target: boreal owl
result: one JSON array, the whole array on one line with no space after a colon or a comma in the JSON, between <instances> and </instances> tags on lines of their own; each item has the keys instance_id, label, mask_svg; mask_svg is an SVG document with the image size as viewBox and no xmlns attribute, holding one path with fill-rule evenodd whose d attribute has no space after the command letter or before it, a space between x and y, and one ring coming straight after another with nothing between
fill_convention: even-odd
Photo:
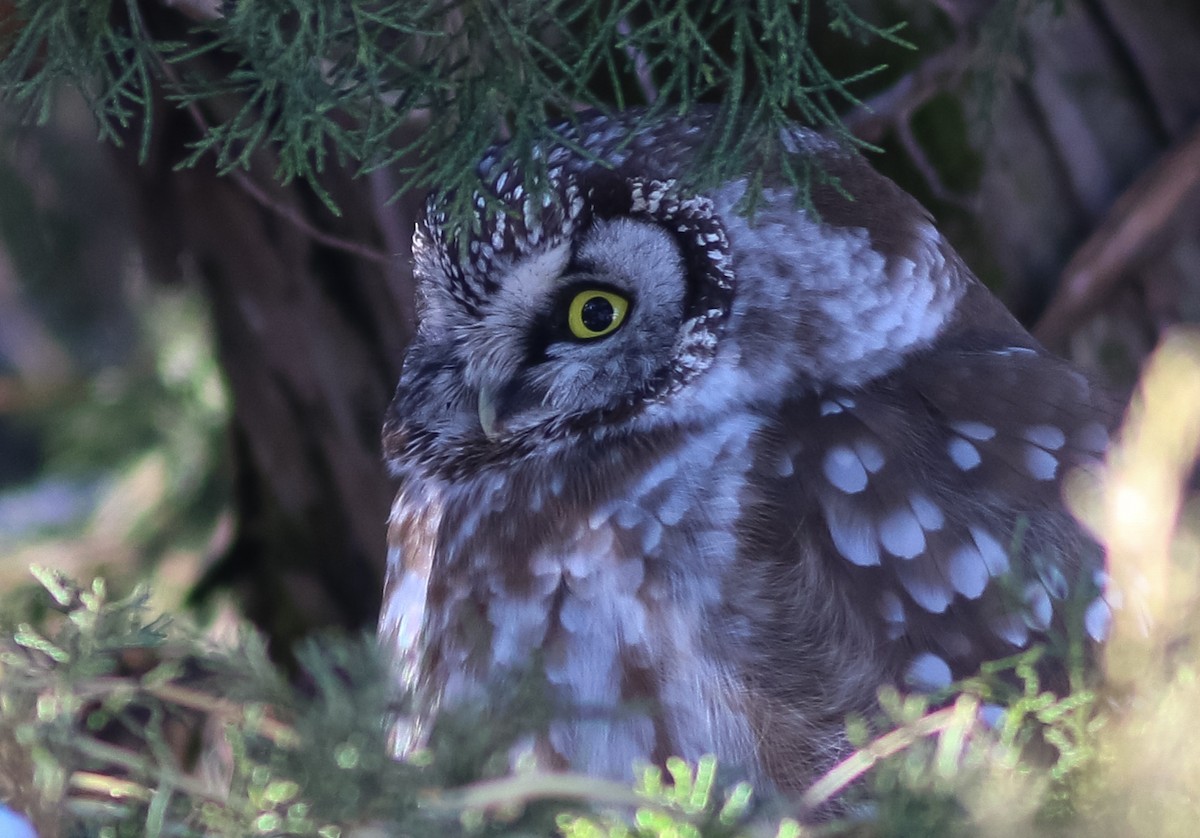
<instances>
[{"instance_id":1,"label":"boreal owl","mask_svg":"<svg viewBox=\"0 0 1200 838\"><path fill-rule=\"evenodd\" d=\"M777 169L768 168L752 215L739 212L749 176L700 192L683 187L690 163L710 137L713 114L705 112L643 124L638 115L580 117L538 150L540 185L496 146L481 162L476 225L448 226L447 195L431 196L415 233L414 254L420 319L384 429L386 459L401 485L390 519L388 576L379 632L403 682L414 689L419 713L403 730L416 737L441 708L483 697L491 686L537 665L556 715L529 746L542 764L621 778L638 762L716 754L721 764L766 790L799 790L846 752L847 715L870 712L882 684L927 692L1076 625L1098 640L1109 622L1100 555L1064 507L1060 489L1068 471L1094 461L1106 446L1114 405L1079 370L1047 353L968 270L921 206L852 151L803 128L784 131L784 146L817 174L806 205Z\"/></svg>"}]
</instances>

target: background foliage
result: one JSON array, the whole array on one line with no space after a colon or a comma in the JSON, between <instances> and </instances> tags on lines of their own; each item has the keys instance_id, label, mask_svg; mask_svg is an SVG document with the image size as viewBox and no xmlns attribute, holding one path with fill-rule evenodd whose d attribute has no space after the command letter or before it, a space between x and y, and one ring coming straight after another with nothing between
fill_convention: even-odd
<instances>
[{"instance_id":1,"label":"background foliage","mask_svg":"<svg viewBox=\"0 0 1200 838\"><path fill-rule=\"evenodd\" d=\"M705 101L720 102L721 118L695 176L704 185L744 171L750 151L786 163L777 129L795 118L848 135L838 117L838 105L857 102L849 87L856 78L835 76L808 42L813 21L847 38L883 37L903 45L894 28L879 28L861 17L846 0L823 0L819 11L806 2L679 3L644 0L623 3L519 2L460 6L437 0L405 3L347 2L230 3L223 14L208 14L186 40L157 40L150 34L138 2L125 0L123 24L111 24L109 2L16 0L14 14L23 20L0 67L0 85L12 101L42 123L50 117L56 89L67 82L83 93L105 139L121 142L132 127L143 159L149 152L155 84L163 85L169 101L195 107L205 131L181 165L189 166L211 153L221 174L250 167L261 149L269 147L278 160L274 175L284 183L303 177L334 208L318 177L332 160L364 171L392 165L412 189L444 188L462 193L464 215L476 180L475 165L502 125L525 169L537 171L532 145L547 138L547 123L587 107L606 109L647 103L647 119ZM215 55L226 67L220 78L194 71L194 60ZM416 114L422 117L423 130L407 145L394 140ZM638 77L655 88L637 95L631 86ZM627 54L641 56L636 75L629 73ZM199 114L201 104L219 112L218 121Z\"/></svg>"}]
</instances>

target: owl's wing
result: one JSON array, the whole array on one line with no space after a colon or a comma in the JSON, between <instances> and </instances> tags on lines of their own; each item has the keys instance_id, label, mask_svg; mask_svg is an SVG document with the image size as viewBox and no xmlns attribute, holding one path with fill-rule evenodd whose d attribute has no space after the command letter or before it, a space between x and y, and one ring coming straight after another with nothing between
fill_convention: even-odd
<instances>
[{"instance_id":1,"label":"owl's wing","mask_svg":"<svg viewBox=\"0 0 1200 838\"><path fill-rule=\"evenodd\" d=\"M1103 556L1063 506L1062 481L1071 470L1097 463L1116 417L1116 403L1073 367L1034 348L1015 347L983 351L941 351L911 358L900 370L854 390L832 390L788 404L776 474L797 509L813 511L807 550L829 562L828 571L860 609L872 611L897 676L914 687L935 688L976 671L982 661L1004 656L1081 625L1097 641L1106 632L1109 609L1101 595Z\"/></svg>"}]
</instances>

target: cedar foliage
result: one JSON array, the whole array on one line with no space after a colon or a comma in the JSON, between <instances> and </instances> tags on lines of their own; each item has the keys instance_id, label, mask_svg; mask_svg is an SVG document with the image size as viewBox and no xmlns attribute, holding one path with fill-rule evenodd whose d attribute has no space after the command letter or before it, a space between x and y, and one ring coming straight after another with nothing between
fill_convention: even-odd
<instances>
[{"instance_id":1,"label":"cedar foliage","mask_svg":"<svg viewBox=\"0 0 1200 838\"><path fill-rule=\"evenodd\" d=\"M808 2L684 3L644 0L623 3L529 0L461 5L435 0L403 3L366 0L225 3L220 17L202 22L183 40L157 41L150 37L137 0L14 0L17 25L9 30L0 72L3 95L39 121L48 118L57 86L70 83L87 97L103 138L119 142L133 127L144 155L152 132L153 85L162 85L178 107L193 105L216 111L183 167L214 154L220 174L249 167L265 145L277 156L276 177L285 184L298 177L315 186L332 210L337 206L318 178L330 164L357 168L396 167L409 189L446 188L462 196L463 219L477 181L476 164L502 124L511 138L510 153L529 171L540 165L533 146L549 138L547 124L584 108L617 109L640 103L629 55L643 56L641 73L656 86L647 121L668 110L686 111L700 101L719 101L723 109L693 177L708 185L743 170L751 153L789 165L778 129L796 119L845 134L837 108L856 101L848 85L879 70L878 66L846 79L833 75L808 44L812 15ZM821 0L827 28L850 38L881 37L902 44L897 27L881 28L860 17L846 0ZM219 55L229 66L221 77L192 71L197 59ZM417 115L424 128L411 142L397 144L396 136Z\"/></svg>"}]
</instances>

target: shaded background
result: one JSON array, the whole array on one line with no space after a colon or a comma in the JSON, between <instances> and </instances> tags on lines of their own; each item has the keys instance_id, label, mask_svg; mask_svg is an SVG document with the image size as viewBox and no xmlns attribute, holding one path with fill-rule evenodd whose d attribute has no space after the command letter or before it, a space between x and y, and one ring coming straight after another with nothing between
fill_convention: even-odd
<instances>
[{"instance_id":1,"label":"shaded background","mask_svg":"<svg viewBox=\"0 0 1200 838\"><path fill-rule=\"evenodd\" d=\"M217 178L209 160L182 172L175 168L201 130L195 114L158 102L146 165L129 149L99 144L83 103L65 90L50 123L34 130L7 116L0 128L0 590L26 586L32 561L76 573L153 579L164 609L232 607L247 614L281 644L320 625L365 626L374 621L382 576L384 524L393 491L380 462L379 429L413 322L408 246L419 194L388 201L404 184L384 169L356 180L333 168L321 180L343 212L336 218L303 182L282 186L269 177L276 164L265 152L249 174ZM878 42L857 45L814 25L823 60L846 75L886 60L888 70L853 88L867 106L845 113L852 131L883 150L871 160L924 202L970 265L1047 344L1126 388L1166 328L1200 319L1200 5L1190 0L863 2L854 5L880 25L906 20L916 53ZM190 25L185 6L142 0L150 32L161 38L181 37Z\"/></svg>"}]
</instances>

